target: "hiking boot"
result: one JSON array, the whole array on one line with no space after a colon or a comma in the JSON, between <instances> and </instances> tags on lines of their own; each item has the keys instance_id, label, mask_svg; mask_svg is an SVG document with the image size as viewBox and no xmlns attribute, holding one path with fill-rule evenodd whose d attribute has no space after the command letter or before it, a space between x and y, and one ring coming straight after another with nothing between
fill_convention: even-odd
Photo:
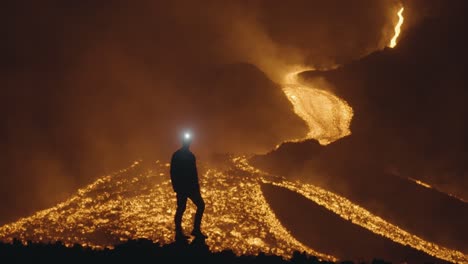
<instances>
[{"instance_id":1,"label":"hiking boot","mask_svg":"<svg viewBox=\"0 0 468 264\"><path fill-rule=\"evenodd\" d=\"M201 232L201 230L194 230L191 232L191 236L192 235L197 238L206 239L207 237L206 235Z\"/></svg>"},{"instance_id":2,"label":"hiking boot","mask_svg":"<svg viewBox=\"0 0 468 264\"><path fill-rule=\"evenodd\" d=\"M187 236L184 234L182 233L184 232L176 232L175 239L177 241L187 241L189 238L189 236Z\"/></svg>"}]
</instances>

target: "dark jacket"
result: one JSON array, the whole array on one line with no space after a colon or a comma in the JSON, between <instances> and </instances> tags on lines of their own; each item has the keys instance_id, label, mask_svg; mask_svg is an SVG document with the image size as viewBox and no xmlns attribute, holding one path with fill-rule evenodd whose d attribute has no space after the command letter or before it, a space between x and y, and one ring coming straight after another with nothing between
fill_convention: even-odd
<instances>
[{"instance_id":1,"label":"dark jacket","mask_svg":"<svg viewBox=\"0 0 468 264\"><path fill-rule=\"evenodd\" d=\"M188 193L199 192L199 185L197 169L196 164L196 159L193 153L189 149L181 148L175 152L172 156L171 161L170 173L172 185L175 192L180 193Z\"/></svg>"}]
</instances>

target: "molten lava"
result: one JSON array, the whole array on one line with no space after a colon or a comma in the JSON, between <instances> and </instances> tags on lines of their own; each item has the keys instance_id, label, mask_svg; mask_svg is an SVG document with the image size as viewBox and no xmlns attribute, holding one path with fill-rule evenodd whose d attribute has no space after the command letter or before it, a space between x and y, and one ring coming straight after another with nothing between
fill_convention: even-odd
<instances>
[{"instance_id":1,"label":"molten lava","mask_svg":"<svg viewBox=\"0 0 468 264\"><path fill-rule=\"evenodd\" d=\"M303 84L298 79L298 74L304 71L311 70L310 68L304 68L289 73L284 77L283 90L290 102L292 103L295 113L305 121L308 126L309 131L306 137L298 140L310 139L312 138L318 140L321 145L326 145L343 137L352 134L349 127L353 116L353 110L346 101L325 90Z\"/></svg>"},{"instance_id":2,"label":"molten lava","mask_svg":"<svg viewBox=\"0 0 468 264\"><path fill-rule=\"evenodd\" d=\"M237 254L256 254L260 252L270 253L289 258L294 251L306 252L325 260L337 261L336 257L317 251L299 242L279 221L263 195L260 185L266 183L281 187L297 193L333 212L340 217L400 244L409 246L441 259L457 263L468 263L468 256L464 253L429 242L394 225L345 198L331 192L310 184L290 181L284 178L263 172L249 165L245 157L236 157L231 160L230 166L223 170L201 166L200 181L202 194L207 205L202 227L208 236L206 242L211 251L232 250ZM138 161L128 168L101 178L79 191L69 199L51 208L37 212L31 216L0 227L0 241L11 242L16 238L24 243L28 241L39 242L51 242L62 241L67 247L77 243L94 248L111 248L116 244L131 239L145 238L164 244L174 242L174 225L173 220L176 204L176 200L168 175L169 165L158 161L147 169ZM312 138L325 145L351 134L349 127L353 116L353 110L346 102L326 90L304 84L298 81L298 74L311 69L303 68L287 74L283 81L283 91L292 104L295 113L305 121L309 128L308 134L301 140ZM389 46L394 48L404 19L402 7L398 13L399 20ZM188 234L191 224L190 218L186 217L183 222L183 227ZM186 216L194 214L196 208L189 202Z\"/></svg>"},{"instance_id":3,"label":"molten lava","mask_svg":"<svg viewBox=\"0 0 468 264\"><path fill-rule=\"evenodd\" d=\"M419 185L429 189L433 189L441 193L443 193L453 198L462 201L460 202L468 203L468 201L464 200L464 199L446 191L441 190L434 187L427 183L420 180L418 180L410 177L407 179Z\"/></svg>"},{"instance_id":4,"label":"molten lava","mask_svg":"<svg viewBox=\"0 0 468 264\"><path fill-rule=\"evenodd\" d=\"M396 242L425 252L433 256L452 262L464 263L468 262L468 256L461 252L449 249L424 240L390 223L343 197L310 184L289 181L284 178L268 174L249 165L245 157L232 158L232 165L227 171L210 168L202 169L201 178L202 194L207 204L202 227L208 236L206 242L212 252L230 248L238 254L254 254L265 252L289 258L294 251L304 251L326 260L337 260L334 256L318 252L304 245L294 238L276 217L262 193L261 184L266 183L289 189L330 210L345 219ZM158 163L147 170L140 163L135 162L131 167L101 178L87 187L78 191L74 196L52 208L40 211L29 217L20 219L16 222L0 227L0 241L11 242L16 237L25 243L29 240L35 242L50 242L61 241L70 246L76 243L95 248L110 248L114 245L130 239L145 238L165 244L173 242L174 234L173 216L176 202L167 173L169 164ZM186 217L182 225L187 233L191 225L190 219ZM187 215L193 215L195 208L189 203Z\"/></svg>"},{"instance_id":5,"label":"molten lava","mask_svg":"<svg viewBox=\"0 0 468 264\"><path fill-rule=\"evenodd\" d=\"M397 243L411 247L424 252L428 254L447 261L457 263L468 263L468 255L456 250L449 249L423 239L404 230L399 227L388 222L378 216L373 214L364 208L339 195L316 186L297 181L293 182L287 180L281 177L275 177L257 169L249 165L245 158L236 158L235 165L241 169L249 172L253 174L261 175L261 181L291 190L326 208L341 217L384 237L388 238Z\"/></svg>"},{"instance_id":6,"label":"molten lava","mask_svg":"<svg viewBox=\"0 0 468 264\"><path fill-rule=\"evenodd\" d=\"M404 7L401 7L397 14L399 19L394 29L394 35L389 44L390 49L391 48L394 48L397 44L397 40L399 36L401 31L401 27L404 21L403 13L404 9Z\"/></svg>"},{"instance_id":7,"label":"molten lava","mask_svg":"<svg viewBox=\"0 0 468 264\"><path fill-rule=\"evenodd\" d=\"M29 240L35 242L50 242L61 241L69 247L76 243L94 248L110 248L114 245L130 239L145 238L164 244L174 242L174 224L173 220L176 204L176 199L167 173L169 164L158 163L146 171L137 161L131 167L101 178L78 192L68 200L46 210L40 211L29 217L21 219L16 222L0 227L0 241L12 242L15 237L25 243ZM282 226L262 194L260 186L260 178L235 168L229 173L210 168L205 170L202 165L200 177L201 191L207 205L202 226L208 237L206 242L211 251L232 250L237 254L256 254L263 252L289 257L296 250L306 252L327 260L336 260L335 257L315 251L300 243ZM190 216L195 212L194 206L188 202L187 213L182 226L188 234L191 226Z\"/></svg>"}]
</instances>

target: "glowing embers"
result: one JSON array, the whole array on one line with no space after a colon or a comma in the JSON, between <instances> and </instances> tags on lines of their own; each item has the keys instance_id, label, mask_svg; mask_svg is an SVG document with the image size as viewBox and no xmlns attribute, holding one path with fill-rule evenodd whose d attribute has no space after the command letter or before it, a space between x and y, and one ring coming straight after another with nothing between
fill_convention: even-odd
<instances>
[{"instance_id":1,"label":"glowing embers","mask_svg":"<svg viewBox=\"0 0 468 264\"><path fill-rule=\"evenodd\" d=\"M32 216L4 226L0 228L0 240L10 242L16 237L24 243L29 240L33 241L48 242L61 241L66 245L80 244L96 248L111 247L116 244L129 239L145 238L165 244L173 242L174 234L173 218L175 209L175 196L168 178L166 165L158 162L152 170L145 170L137 162L129 168L112 175L106 176L78 192L75 196L57 206L36 213ZM202 194L207 205L202 225L203 230L208 236L206 242L212 252L229 249L238 254L256 254L260 252L270 253L289 258L295 250L304 251L327 260L335 260L334 257L317 252L301 244L280 224L263 196L260 187L260 179L255 175L246 174L239 170L230 174L212 169L207 169L201 176ZM196 209L189 203L183 224L186 234L191 231L192 221L191 217Z\"/></svg>"},{"instance_id":2,"label":"glowing embers","mask_svg":"<svg viewBox=\"0 0 468 264\"><path fill-rule=\"evenodd\" d=\"M426 183L419 180L418 180L411 178L407 178L411 181L415 182L417 184L429 189L432 189L432 186Z\"/></svg>"},{"instance_id":3,"label":"glowing embers","mask_svg":"<svg viewBox=\"0 0 468 264\"><path fill-rule=\"evenodd\" d=\"M399 19L394 29L394 35L389 44L389 45L390 48L394 48L397 44L397 40L399 36L401 31L401 27L404 21L403 13L404 9L404 7L401 7L397 14Z\"/></svg>"},{"instance_id":4,"label":"glowing embers","mask_svg":"<svg viewBox=\"0 0 468 264\"><path fill-rule=\"evenodd\" d=\"M303 251L327 260L337 260L332 256L320 253L300 243L283 227L266 201L260 188L262 182L282 187L298 193L353 223L401 244L410 246L441 259L457 263L468 263L468 257L464 253L446 248L424 240L403 230L342 197L313 185L288 181L283 178L269 175L249 165L243 156L232 160L234 168L226 172L208 168L201 176L202 194L207 205L202 227L208 236L206 242L212 252L229 248L238 254L256 254L260 252L272 253L285 257L290 257L294 250ZM66 245L80 244L97 248L109 247L128 239L147 238L164 244L173 242L174 232L173 218L175 207L175 196L167 176L161 176L167 169L166 164L158 163L154 168L147 170L139 163L134 163L132 166L115 174L103 177L87 187L78 191L76 195L52 208L37 212L33 216L21 219L16 222L0 227L0 240L10 242L16 237L24 243L29 240L36 242L48 242L61 241ZM190 216L195 212L195 207L189 203L183 225L185 231L189 232L192 225Z\"/></svg>"},{"instance_id":5,"label":"glowing embers","mask_svg":"<svg viewBox=\"0 0 468 264\"><path fill-rule=\"evenodd\" d=\"M298 74L309 69L305 68L298 71L291 72L285 76L284 80L283 91L294 107L294 112L305 121L309 128L309 132L304 139L308 139L312 138L318 140L320 144L325 145L351 134L349 126L353 116L353 110L345 101L325 90L307 86L299 82L298 78Z\"/></svg>"}]
</instances>

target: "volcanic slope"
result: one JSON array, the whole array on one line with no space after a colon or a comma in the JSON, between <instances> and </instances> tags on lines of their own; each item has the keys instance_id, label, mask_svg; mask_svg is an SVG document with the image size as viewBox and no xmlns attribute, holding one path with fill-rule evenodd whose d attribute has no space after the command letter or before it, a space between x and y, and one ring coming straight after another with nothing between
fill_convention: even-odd
<instances>
[{"instance_id":1,"label":"volcanic slope","mask_svg":"<svg viewBox=\"0 0 468 264\"><path fill-rule=\"evenodd\" d=\"M424 240L405 231L344 198L313 185L289 181L284 178L264 173L250 166L245 157L232 158L232 164L226 169L215 169L201 166L200 170L201 190L207 205L202 227L208 235L206 242L211 251L231 249L238 254L255 254L263 252L289 257L295 251L303 251L327 260L338 260L331 252L320 252L295 238L287 228L280 222L267 201L262 190L262 184L269 184L287 189L334 213L335 217L339 217L392 241L405 245L441 259L457 262L467 262L468 257L463 253L440 246ZM175 197L167 174L169 165L158 162L151 164L136 162L128 168L100 178L64 202L13 223L0 227L0 239L5 242L10 242L15 238L25 241L53 242L61 241L67 245L79 244L96 248L112 247L117 244L130 239L145 238L164 244L173 242L173 218L175 207ZM189 233L191 225L190 217L186 217L183 224L185 231ZM190 205L187 209L187 216L193 214L196 209Z\"/></svg>"}]
</instances>

